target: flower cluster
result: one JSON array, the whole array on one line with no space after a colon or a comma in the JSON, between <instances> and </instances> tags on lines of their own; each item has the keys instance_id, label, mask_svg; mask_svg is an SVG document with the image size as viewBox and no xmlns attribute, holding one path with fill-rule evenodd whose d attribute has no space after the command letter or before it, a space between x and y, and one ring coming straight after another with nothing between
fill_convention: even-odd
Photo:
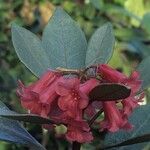
<instances>
[{"instance_id":1,"label":"flower cluster","mask_svg":"<svg viewBox=\"0 0 150 150\"><path fill-rule=\"evenodd\" d=\"M67 127L67 131L65 135L69 141L76 141L80 143L86 142L90 142L93 138L88 121L84 118L91 117L96 114L97 110L100 110L104 112L104 119L98 122L100 127L101 131L105 129L109 131L114 132L120 129L131 129L132 125L129 124L128 120L128 116L132 113L133 109L137 107L139 102L142 98L143 95L139 97L136 96L137 92L140 88L141 82L139 79L139 75L137 72L133 72L130 77L128 77L104 64L98 67L95 78L89 78L86 80L82 80L81 78L70 76L72 77L64 76L59 72L48 70L39 80L32 84L27 87L19 80L19 87L17 93L20 97L22 106L28 110L32 113L35 114L52 119L56 124L63 124ZM90 91L95 87L102 83L119 83L127 86L131 88L131 93L129 97L123 100L117 101L100 101L96 100L94 101L90 101L89 96ZM117 103L121 103L121 107L118 107ZM97 75L99 77L97 80Z\"/></svg>"},{"instance_id":2,"label":"flower cluster","mask_svg":"<svg viewBox=\"0 0 150 150\"><path fill-rule=\"evenodd\" d=\"M144 96L143 92L140 96L136 96L136 95L139 90L143 81L139 80L139 73L135 71L132 73L130 77L128 77L118 71L111 68L108 65L104 64L102 65L100 65L98 69L98 72L102 78L103 83L104 82L115 83L120 83L127 86L131 88L131 93L129 97L121 101L122 107L123 108L118 108L116 104L117 103L116 101L110 102L107 101L103 102L102 103L105 117L103 121L101 123L100 121L101 130L106 129L112 132L115 132L120 129L131 129L132 127L132 125L128 123L128 120L127 120L129 116L132 112L134 108L135 108L139 105L138 102L142 101L142 100Z\"/></svg>"}]
</instances>

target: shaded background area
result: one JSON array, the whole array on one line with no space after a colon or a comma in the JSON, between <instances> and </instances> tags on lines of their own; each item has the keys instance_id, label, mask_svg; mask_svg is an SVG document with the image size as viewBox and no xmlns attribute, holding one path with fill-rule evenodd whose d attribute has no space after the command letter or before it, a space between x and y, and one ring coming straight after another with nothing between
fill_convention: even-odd
<instances>
[{"instance_id":1,"label":"shaded background area","mask_svg":"<svg viewBox=\"0 0 150 150\"><path fill-rule=\"evenodd\" d=\"M60 6L64 8L69 14L81 27L85 33L88 40L93 32L100 26L109 21L113 24L114 32L116 38L116 42L113 56L109 64L127 75L129 75L131 71L135 69L138 63L144 58L150 56L150 0L1 0L0 3L0 99L7 104L10 108L15 110L19 112L24 112L23 108L20 107L19 101L15 93L17 85L17 80L19 79L23 80L27 84L37 79L28 71L28 70L19 60L12 45L11 38L11 23L14 22L24 27L38 35L40 37L42 33L44 27L47 23L53 12L56 6ZM54 133L48 134L43 131L40 126L34 125L25 124L32 135L49 149L56 149L65 150L68 144L68 143L59 137L58 136L59 140L53 138ZM0 142L0 150L14 150L27 149L18 145L10 144L4 142ZM100 139L99 133L95 133L97 139L91 146L87 145L85 149L91 149L97 147L101 144ZM57 132L61 132L61 128L58 128ZM149 97L149 91L145 94Z\"/></svg>"}]
</instances>

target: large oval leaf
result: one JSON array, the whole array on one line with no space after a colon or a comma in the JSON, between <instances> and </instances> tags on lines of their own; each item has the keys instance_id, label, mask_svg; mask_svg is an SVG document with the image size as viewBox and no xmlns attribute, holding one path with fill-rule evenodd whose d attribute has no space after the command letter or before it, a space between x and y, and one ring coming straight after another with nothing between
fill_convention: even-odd
<instances>
[{"instance_id":1,"label":"large oval leaf","mask_svg":"<svg viewBox=\"0 0 150 150\"><path fill-rule=\"evenodd\" d=\"M98 64L107 63L111 56L113 51L114 42L115 42L114 36L112 30L112 25L109 23L106 24L95 31L95 32L92 36L88 44L88 47L86 55L86 66L89 66L94 64Z\"/></svg>"},{"instance_id":2,"label":"large oval leaf","mask_svg":"<svg viewBox=\"0 0 150 150\"><path fill-rule=\"evenodd\" d=\"M38 115L32 114L20 114L10 110L7 108L6 107L1 101L0 103L0 117L4 117L6 118L15 120L20 121L32 123L39 124L50 124L54 123L53 121L47 118L42 117Z\"/></svg>"},{"instance_id":3,"label":"large oval leaf","mask_svg":"<svg viewBox=\"0 0 150 150\"><path fill-rule=\"evenodd\" d=\"M87 47L87 42L84 34L77 24L73 21L67 13L60 8L56 8L56 9L53 15L45 29L43 34L42 41L43 46L47 52L47 54L51 61L51 68L56 69L54 68L60 67L72 69L77 69L86 67L85 66L85 55Z\"/></svg>"},{"instance_id":4,"label":"large oval leaf","mask_svg":"<svg viewBox=\"0 0 150 150\"><path fill-rule=\"evenodd\" d=\"M143 82L142 81L142 85L141 90L143 90L149 87L150 85L150 72L149 68L150 64L150 56L146 58L139 64L139 65L137 69L140 73L140 77Z\"/></svg>"},{"instance_id":5,"label":"large oval leaf","mask_svg":"<svg viewBox=\"0 0 150 150\"><path fill-rule=\"evenodd\" d=\"M106 146L113 145L123 142L129 139L135 138L142 135L150 133L150 105L144 105L146 106L141 106L134 111L132 115L129 119L129 123L130 122L134 125L134 129L130 131L119 131L115 133L110 133L106 134L105 140L105 144ZM115 148L113 149L119 150L123 150L134 149L139 150L143 149L146 144L144 143L139 143L134 145L121 147L117 148Z\"/></svg>"},{"instance_id":6,"label":"large oval leaf","mask_svg":"<svg viewBox=\"0 0 150 150\"><path fill-rule=\"evenodd\" d=\"M89 94L90 100L95 101L93 100L100 101L112 101L117 100L124 99L128 97L129 97L130 93L131 93L131 89L126 86L122 85L123 84L107 83L103 83L105 84L101 84L92 89L90 93Z\"/></svg>"},{"instance_id":7,"label":"large oval leaf","mask_svg":"<svg viewBox=\"0 0 150 150\"><path fill-rule=\"evenodd\" d=\"M140 136L132 138L133 139L129 139L121 143L107 147L104 149L108 149L116 147L125 146L135 144L146 142L150 142L150 134L146 134L141 136Z\"/></svg>"},{"instance_id":8,"label":"large oval leaf","mask_svg":"<svg viewBox=\"0 0 150 150\"><path fill-rule=\"evenodd\" d=\"M45 150L45 149L41 144L37 142L35 138L33 138L21 124L17 121L16 121L9 119L1 117L0 118L0 140L7 141L7 142L11 142L19 144L22 144L27 146L34 150ZM3 114L6 112L10 112L8 111L13 112L11 111L1 102L0 103L0 113L4 113Z\"/></svg>"},{"instance_id":9,"label":"large oval leaf","mask_svg":"<svg viewBox=\"0 0 150 150\"><path fill-rule=\"evenodd\" d=\"M30 114L15 114L17 113L13 114L10 112L12 112L11 110L8 114L8 112L4 114L3 112L2 114L0 113L1 118L2 117L5 117L6 118L15 120L20 121L32 123L37 124L50 124L55 123L49 119L41 117L41 116Z\"/></svg>"},{"instance_id":10,"label":"large oval leaf","mask_svg":"<svg viewBox=\"0 0 150 150\"><path fill-rule=\"evenodd\" d=\"M22 63L23 62L26 66L27 68L37 76L39 76L48 69L49 66L50 68L50 60L47 56L46 52L45 51L42 47L42 45L40 39L35 35L29 31L22 27L17 26L19 25L13 24L11 29L12 31L12 39L14 47L18 56Z\"/></svg>"}]
</instances>

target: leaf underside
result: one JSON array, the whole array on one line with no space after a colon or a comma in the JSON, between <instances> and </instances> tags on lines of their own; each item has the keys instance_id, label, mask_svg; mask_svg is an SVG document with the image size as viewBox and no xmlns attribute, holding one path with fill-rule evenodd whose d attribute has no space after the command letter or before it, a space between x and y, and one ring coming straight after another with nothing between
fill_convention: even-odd
<instances>
[{"instance_id":1,"label":"leaf underside","mask_svg":"<svg viewBox=\"0 0 150 150\"><path fill-rule=\"evenodd\" d=\"M111 57L113 52L113 48L115 40L113 32L112 25L109 23L107 23L101 27L95 31L95 32L92 36L88 44L88 47L86 55L86 67L91 66L89 65L100 64L107 63L108 61Z\"/></svg>"},{"instance_id":2,"label":"leaf underside","mask_svg":"<svg viewBox=\"0 0 150 150\"><path fill-rule=\"evenodd\" d=\"M124 99L128 97L129 97L130 93L131 93L131 89L126 86L122 85L122 84L106 83L105 84L101 84L92 89L92 90L89 94L90 99L94 101L94 100L99 101L112 101L117 100Z\"/></svg>"},{"instance_id":3,"label":"leaf underside","mask_svg":"<svg viewBox=\"0 0 150 150\"><path fill-rule=\"evenodd\" d=\"M107 146L117 145L121 143L130 139L137 138L136 140L138 140L137 136L138 137L146 135L145 140L145 142L147 142L149 138L149 135L147 138L147 134L150 133L150 126L149 128L150 122L150 106L149 104L142 106L140 106L135 110L134 110L133 114L129 118L129 122L134 125L134 127L133 129L129 131L121 130L115 133L110 133L106 134L105 140L104 142L107 148ZM133 149L140 150L144 148L146 144L145 143L136 143L138 144L131 145L115 148L112 149L117 150L124 150ZM144 138L143 141L144 142ZM142 139L141 140L142 142Z\"/></svg>"},{"instance_id":4,"label":"leaf underside","mask_svg":"<svg viewBox=\"0 0 150 150\"><path fill-rule=\"evenodd\" d=\"M11 142L24 145L31 148L31 149L36 150L45 150L45 149L38 141L37 142L35 138L31 136L23 126L17 121L10 119L5 118L0 116L0 140L7 141L7 142ZM15 114L15 112L11 111L1 102L0 103L0 114Z\"/></svg>"},{"instance_id":5,"label":"leaf underside","mask_svg":"<svg viewBox=\"0 0 150 150\"><path fill-rule=\"evenodd\" d=\"M87 42L84 34L80 28L72 18L62 9L58 7L55 11L49 22L44 30L44 32L42 38L42 44L47 53L47 54L51 61L51 65L49 66L53 69L57 69L55 68L60 67L71 69L78 69L85 68L85 57L87 46Z\"/></svg>"}]
</instances>

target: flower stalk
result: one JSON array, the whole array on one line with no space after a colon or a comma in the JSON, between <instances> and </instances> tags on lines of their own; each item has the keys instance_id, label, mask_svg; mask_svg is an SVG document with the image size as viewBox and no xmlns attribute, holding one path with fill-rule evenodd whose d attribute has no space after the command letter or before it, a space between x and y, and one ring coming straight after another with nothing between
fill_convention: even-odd
<instances>
[{"instance_id":1,"label":"flower stalk","mask_svg":"<svg viewBox=\"0 0 150 150\"><path fill-rule=\"evenodd\" d=\"M72 150L80 150L81 146L81 143L75 141L75 142L72 143Z\"/></svg>"}]
</instances>

